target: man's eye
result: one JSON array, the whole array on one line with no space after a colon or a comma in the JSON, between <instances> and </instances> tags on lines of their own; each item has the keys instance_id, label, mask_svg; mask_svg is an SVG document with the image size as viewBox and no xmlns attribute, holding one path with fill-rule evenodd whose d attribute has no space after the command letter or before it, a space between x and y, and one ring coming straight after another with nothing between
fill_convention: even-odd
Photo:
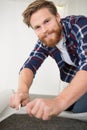
<instances>
[{"instance_id":1,"label":"man's eye","mask_svg":"<svg viewBox=\"0 0 87 130\"><path fill-rule=\"evenodd\" d=\"M40 28L40 26L36 26L35 29L36 30Z\"/></svg>"},{"instance_id":2,"label":"man's eye","mask_svg":"<svg viewBox=\"0 0 87 130\"><path fill-rule=\"evenodd\" d=\"M48 23L50 21L48 20L47 20L43 23Z\"/></svg>"}]
</instances>

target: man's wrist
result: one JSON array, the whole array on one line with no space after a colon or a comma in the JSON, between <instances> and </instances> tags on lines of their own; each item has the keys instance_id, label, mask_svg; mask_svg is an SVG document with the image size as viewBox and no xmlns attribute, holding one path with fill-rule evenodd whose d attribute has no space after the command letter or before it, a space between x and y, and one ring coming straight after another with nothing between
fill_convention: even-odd
<instances>
[{"instance_id":1,"label":"man's wrist","mask_svg":"<svg viewBox=\"0 0 87 130\"><path fill-rule=\"evenodd\" d=\"M55 99L55 100L58 105L58 107L61 113L63 111L67 108L67 103L63 97L59 96L58 95Z\"/></svg>"}]
</instances>

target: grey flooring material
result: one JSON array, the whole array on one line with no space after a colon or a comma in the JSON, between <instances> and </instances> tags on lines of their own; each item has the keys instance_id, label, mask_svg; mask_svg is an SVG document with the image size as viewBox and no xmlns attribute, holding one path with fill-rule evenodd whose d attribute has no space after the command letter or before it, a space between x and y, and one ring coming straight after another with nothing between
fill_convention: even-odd
<instances>
[{"instance_id":1,"label":"grey flooring material","mask_svg":"<svg viewBox=\"0 0 87 130\"><path fill-rule=\"evenodd\" d=\"M39 119L33 118L35 117L30 117L26 114L15 114L11 116L4 120L5 121L0 122L0 130L87 130L87 122L80 121L78 120L65 118L57 117L53 117L51 120L45 121Z\"/></svg>"}]
</instances>

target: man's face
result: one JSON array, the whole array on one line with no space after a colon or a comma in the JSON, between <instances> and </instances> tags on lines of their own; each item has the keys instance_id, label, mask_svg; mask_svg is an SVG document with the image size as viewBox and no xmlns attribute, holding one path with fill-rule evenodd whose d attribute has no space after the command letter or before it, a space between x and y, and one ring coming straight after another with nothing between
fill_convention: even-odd
<instances>
[{"instance_id":1,"label":"man's face","mask_svg":"<svg viewBox=\"0 0 87 130\"><path fill-rule=\"evenodd\" d=\"M37 11L33 14L32 15L30 21L30 23L35 32L40 40L48 46L53 47L60 41L62 32L62 27L60 23L60 18L58 14L56 16L51 13L47 8L43 8Z\"/></svg>"}]
</instances>

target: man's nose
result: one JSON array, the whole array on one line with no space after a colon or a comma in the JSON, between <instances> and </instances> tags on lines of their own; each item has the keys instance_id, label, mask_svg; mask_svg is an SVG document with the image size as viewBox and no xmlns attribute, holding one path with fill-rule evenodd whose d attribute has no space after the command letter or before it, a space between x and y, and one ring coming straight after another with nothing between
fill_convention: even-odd
<instances>
[{"instance_id":1,"label":"man's nose","mask_svg":"<svg viewBox=\"0 0 87 130\"><path fill-rule=\"evenodd\" d=\"M45 33L48 31L47 27L43 26L42 27L42 32Z\"/></svg>"}]
</instances>

